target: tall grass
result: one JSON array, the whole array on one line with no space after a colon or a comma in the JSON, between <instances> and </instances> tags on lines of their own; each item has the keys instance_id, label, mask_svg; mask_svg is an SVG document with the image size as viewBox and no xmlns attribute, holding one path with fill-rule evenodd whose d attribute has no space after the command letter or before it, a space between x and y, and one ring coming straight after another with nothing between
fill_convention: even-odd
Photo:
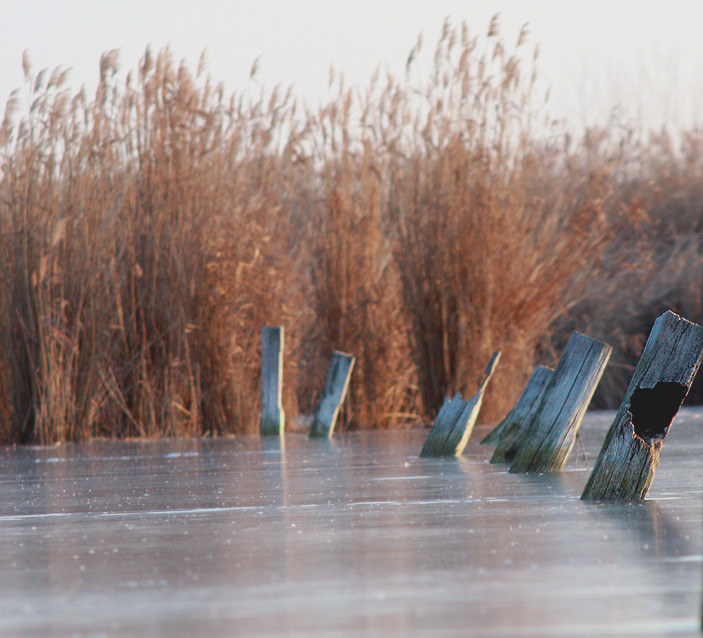
<instances>
[{"instance_id":1,"label":"tall grass","mask_svg":"<svg viewBox=\"0 0 703 638\"><path fill-rule=\"evenodd\" d=\"M589 152L578 149L569 159L582 173L600 170L600 180L611 194L606 205L622 210L622 222L601 258L600 275L591 282L576 305L556 323L553 341L560 345L575 326L607 341L614 345L614 354L594 397L594 406L602 408L619 405L654 320L667 308L699 323L703 321L703 174L703 135L700 130L686 131L679 136L664 129L651 133L648 139L640 140L629 135L603 129L588 132L582 144ZM703 377L699 376L693 384L688 400L700 402L703 398Z\"/></svg>"},{"instance_id":2,"label":"tall grass","mask_svg":"<svg viewBox=\"0 0 703 638\"><path fill-rule=\"evenodd\" d=\"M221 90L206 79L198 90L190 73L165 50L153 58L147 50L134 80L129 75L123 85L115 82L116 52L103 55L99 87L93 100L63 90L61 73L34 75L25 60L26 85L31 107L27 118L14 127L5 119L2 228L3 310L4 395L13 398L4 423L5 439L42 442L98 436L186 436L217 429L251 429L255 418L258 333L264 321L285 319L296 278L285 268L272 269L288 250L291 237L281 217L277 154L268 152L279 111L288 109L286 98L272 95L269 104L225 101Z\"/></svg>"},{"instance_id":3,"label":"tall grass","mask_svg":"<svg viewBox=\"0 0 703 638\"><path fill-rule=\"evenodd\" d=\"M598 404L615 404L652 318L666 306L701 320L702 209L701 132L687 132L680 150L665 132L642 141L610 129L592 130L575 145L544 132L548 109L536 95L536 57L526 50L524 30L511 51L493 21L485 38L445 24L428 78L417 80L412 61L421 51L413 48L405 80L375 74L365 92L336 79L337 95L318 108L300 107L289 90L228 95L207 76L203 63L194 74L165 50L153 56L148 49L136 69L121 79L115 51L103 55L95 96L68 90L63 70L34 72L25 57L25 110L17 117L19 94L11 96L0 131L0 313L0 441L47 442L103 437L185 436L255 432L259 407L259 344L262 325L286 325L285 407L290 416L313 410L332 350L352 351L358 358L343 419L346 426L381 427L432 416L447 392L473 393L492 349L505 353L482 415L495 419L509 408L535 363L550 363L572 328L608 339L617 351Z\"/></svg>"},{"instance_id":4,"label":"tall grass","mask_svg":"<svg viewBox=\"0 0 703 638\"><path fill-rule=\"evenodd\" d=\"M416 367L420 373L424 410L430 415L440 407L446 392L474 392L492 350L503 349L503 360L487 400L488 414L495 418L525 382L525 375L534 365L539 344L557 317L578 300L608 239L613 220L601 210L601 194L562 167L559 151L531 133L541 106L535 104L535 69L522 67L523 57L507 51L493 22L483 52L467 31L446 28L436 51L434 70L422 93L425 107L421 116L412 112L403 115L412 134L410 148L394 154L389 207L397 260L401 273L403 300L411 332ZM412 105L406 88L398 86L396 100Z\"/></svg>"},{"instance_id":5,"label":"tall grass","mask_svg":"<svg viewBox=\"0 0 703 638\"><path fill-rule=\"evenodd\" d=\"M309 121L319 138L315 150L318 166L318 204L310 209L312 224L309 239L313 252L310 264L311 286L311 301L314 317L309 333L310 350L306 359L320 370L319 361L328 359L334 349L347 350L358 358L345 408L347 421L363 427L386 427L416 415L416 372L408 363L410 351L405 334L404 314L399 302L399 273L392 257L392 243L386 227L387 200L385 175L388 161L385 153L370 143L363 131L359 140L358 124L352 120L353 92L344 87L344 79L340 76L338 97L318 111ZM322 379L317 373L316 389L321 388Z\"/></svg>"}]
</instances>

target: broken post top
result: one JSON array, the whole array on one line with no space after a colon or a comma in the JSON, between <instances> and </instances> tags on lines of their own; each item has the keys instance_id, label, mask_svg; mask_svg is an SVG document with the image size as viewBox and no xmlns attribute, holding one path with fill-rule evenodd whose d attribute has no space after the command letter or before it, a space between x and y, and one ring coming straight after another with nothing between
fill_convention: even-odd
<instances>
[{"instance_id":1,"label":"broken post top","mask_svg":"<svg viewBox=\"0 0 703 638\"><path fill-rule=\"evenodd\" d=\"M635 433L647 443L656 442L660 445L667 434L673 420L685 398L700 366L703 349L703 327L696 324L668 310L655 321L619 411L628 413Z\"/></svg>"},{"instance_id":2,"label":"broken post top","mask_svg":"<svg viewBox=\"0 0 703 638\"><path fill-rule=\"evenodd\" d=\"M479 388L478 393L485 389L486 386L490 380L500 360L501 356L501 350L497 351L494 351L486 367L485 371L484 378Z\"/></svg>"},{"instance_id":3,"label":"broken post top","mask_svg":"<svg viewBox=\"0 0 703 638\"><path fill-rule=\"evenodd\" d=\"M659 445L665 439L670 427L686 396L701 363L701 352L703 348L703 327L668 310L655 321L618 413L627 414L632 424L634 433L647 443L654 442Z\"/></svg>"},{"instance_id":4,"label":"broken post top","mask_svg":"<svg viewBox=\"0 0 703 638\"><path fill-rule=\"evenodd\" d=\"M643 354L633 375L627 394L628 396L634 388L652 388L658 383L675 383L690 386L701 364L701 356L686 356L686 352L695 352L703 342L703 327L688 320L670 311L665 311L655 322L645 345Z\"/></svg>"},{"instance_id":5,"label":"broken post top","mask_svg":"<svg viewBox=\"0 0 703 638\"><path fill-rule=\"evenodd\" d=\"M450 401L446 400L441 408L420 454L421 457L460 456L465 448L478 416L487 384L494 372L500 358L500 351L495 351L492 356L486 368L485 376L476 394L465 402L459 393Z\"/></svg>"}]
</instances>

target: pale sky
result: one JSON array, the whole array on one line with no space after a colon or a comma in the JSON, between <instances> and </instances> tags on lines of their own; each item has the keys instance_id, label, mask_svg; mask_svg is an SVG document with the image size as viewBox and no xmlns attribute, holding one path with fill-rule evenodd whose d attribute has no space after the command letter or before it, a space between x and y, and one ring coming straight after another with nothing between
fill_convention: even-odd
<instances>
[{"instance_id":1,"label":"pale sky","mask_svg":"<svg viewBox=\"0 0 703 638\"><path fill-rule=\"evenodd\" d=\"M22 51L28 49L35 72L43 68L70 67L69 82L72 87L95 87L101 52L120 48L120 68L125 72L136 67L147 45L156 51L169 43L176 60L184 59L194 72L204 48L212 80L224 82L228 93L255 91L248 78L253 61L260 55L258 80L266 87L293 85L295 95L315 105L326 97L330 64L344 73L349 84L364 89L377 65L403 78L405 61L420 32L423 36L427 69L443 22L447 15L457 25L466 20L472 33L484 35L493 14L501 13L501 32L508 46L513 47L522 24L529 22L529 47L540 44L540 78L551 86L550 112L577 126L605 119L615 106L617 118L659 126L665 122L673 128L703 123L703 2L687 0L495 0L345 0L27 0L0 0L0 99L3 107L11 90L22 85Z\"/></svg>"}]
</instances>

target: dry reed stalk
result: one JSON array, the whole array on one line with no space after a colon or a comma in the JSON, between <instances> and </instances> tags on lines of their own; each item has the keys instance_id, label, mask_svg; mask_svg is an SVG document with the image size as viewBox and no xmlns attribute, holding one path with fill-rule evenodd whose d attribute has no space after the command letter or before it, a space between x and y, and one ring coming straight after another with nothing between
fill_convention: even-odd
<instances>
[{"instance_id":1,"label":"dry reed stalk","mask_svg":"<svg viewBox=\"0 0 703 638\"><path fill-rule=\"evenodd\" d=\"M33 104L26 119L14 127L5 124L2 225L3 275L9 283L1 303L8 311L1 326L6 368L1 376L14 402L3 410L7 440L46 442L100 436L190 436L213 430L247 429L246 421L226 421L233 411L223 408L222 378L233 380L230 367L213 373L211 363L233 336L220 334L217 343L207 331L219 298L204 291L211 280L211 266L223 244L232 244L247 226L249 245L238 250L241 255L265 237L280 232L280 181L262 193L262 175L270 174L272 135L285 124L280 113L289 109L286 96L270 100L268 107L223 102L222 92L207 82L199 89L184 66L175 66L167 49L153 58L148 50L140 65L136 88L129 75L123 86L115 82L116 56L113 51L101 59L101 80L92 103L81 92L72 98L59 85L45 86L27 65L27 86ZM291 272L288 252L263 251L277 255L276 270L258 271L251 293L234 315L265 297L264 309L278 306L291 291L269 285L281 271ZM283 228L283 240L270 242L285 247L292 235ZM245 346L253 357L259 344L249 340ZM213 384L203 390L203 372ZM235 328L236 317L225 327Z\"/></svg>"},{"instance_id":2,"label":"dry reed stalk","mask_svg":"<svg viewBox=\"0 0 703 638\"><path fill-rule=\"evenodd\" d=\"M435 71L424 93L427 103L424 119L406 114L402 121L410 126L411 144L397 150L393 157L389 220L396 239L396 253L426 413L436 412L446 395L474 390L482 363L494 349L503 349L505 360L487 400L488 418L495 418L511 404L532 367L541 339L564 309L576 301L609 235L609 226L595 198L576 199L576 191L564 191L555 178L559 164L553 148L531 138L533 74L523 79L517 55L509 56L498 41L491 56L477 52L475 41L463 36L458 53L451 48L460 36L449 29L440 41L435 56ZM397 101L409 100L403 87L396 87Z\"/></svg>"},{"instance_id":3,"label":"dry reed stalk","mask_svg":"<svg viewBox=\"0 0 703 638\"><path fill-rule=\"evenodd\" d=\"M314 391L321 389L326 367L319 362L327 362L335 349L352 353L357 360L340 421L359 427L386 427L413 418L415 386L413 369L407 367L409 351L405 338L405 328L399 306L398 274L392 259L392 246L385 231L383 218L385 209L383 156L376 153L370 139L355 140L351 118L353 104L352 93L345 89L341 78L338 98L321 109L314 122L324 134L315 154L320 167L319 203L315 208L310 238L313 248L313 259L311 263L312 300L314 319L307 340L311 364L305 372L316 382Z\"/></svg>"},{"instance_id":4,"label":"dry reed stalk","mask_svg":"<svg viewBox=\"0 0 703 638\"><path fill-rule=\"evenodd\" d=\"M595 407L616 408L622 399L654 319L668 309L699 322L703 316L703 297L700 281L703 264L703 218L700 213L703 208L703 156L700 130L681 133L679 149L665 132L652 134L648 142L627 133L624 138L611 130L601 130L597 134L589 132L567 161L573 171L598 175L604 210L621 210L620 221L599 266L600 276L591 282L578 302L555 328L554 343L559 344L575 326L599 338L609 338L614 345L614 355L593 400ZM703 380L697 377L687 401L699 401L703 395Z\"/></svg>"}]
</instances>

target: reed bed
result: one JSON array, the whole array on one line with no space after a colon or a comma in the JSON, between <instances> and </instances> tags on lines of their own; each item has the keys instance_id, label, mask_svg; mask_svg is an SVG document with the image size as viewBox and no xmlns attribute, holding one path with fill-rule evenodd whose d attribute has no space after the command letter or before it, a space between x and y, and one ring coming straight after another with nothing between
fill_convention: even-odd
<instances>
[{"instance_id":1,"label":"reed bed","mask_svg":"<svg viewBox=\"0 0 703 638\"><path fill-rule=\"evenodd\" d=\"M609 340L616 351L596 400L601 407L617 405L653 317L668 307L700 322L703 316L700 280L703 273L703 135L695 130L676 137L663 131L643 141L613 129L591 129L576 144L554 129L536 84L537 55L528 49L524 30L511 50L493 20L486 36L446 23L428 77L413 81L420 43L412 50L404 80L376 74L363 91L334 75L335 97L315 109L300 105L289 90L227 95L207 74L204 62L193 73L167 50L146 53L135 70L122 77L114 50L103 55L95 96L69 90L63 70L34 72L25 57L24 109L19 109L19 93L10 97L0 131L0 347L0 442L43 443L104 437L196 436L256 432L258 419L260 334L263 325L286 325L285 407L291 427L315 406L332 350L352 352L358 357L342 422L347 427L383 427L432 418L446 393L473 393L492 350L503 349L503 358L484 406L483 418L497 419L510 407L535 364L552 363L572 328Z\"/></svg>"}]
</instances>

